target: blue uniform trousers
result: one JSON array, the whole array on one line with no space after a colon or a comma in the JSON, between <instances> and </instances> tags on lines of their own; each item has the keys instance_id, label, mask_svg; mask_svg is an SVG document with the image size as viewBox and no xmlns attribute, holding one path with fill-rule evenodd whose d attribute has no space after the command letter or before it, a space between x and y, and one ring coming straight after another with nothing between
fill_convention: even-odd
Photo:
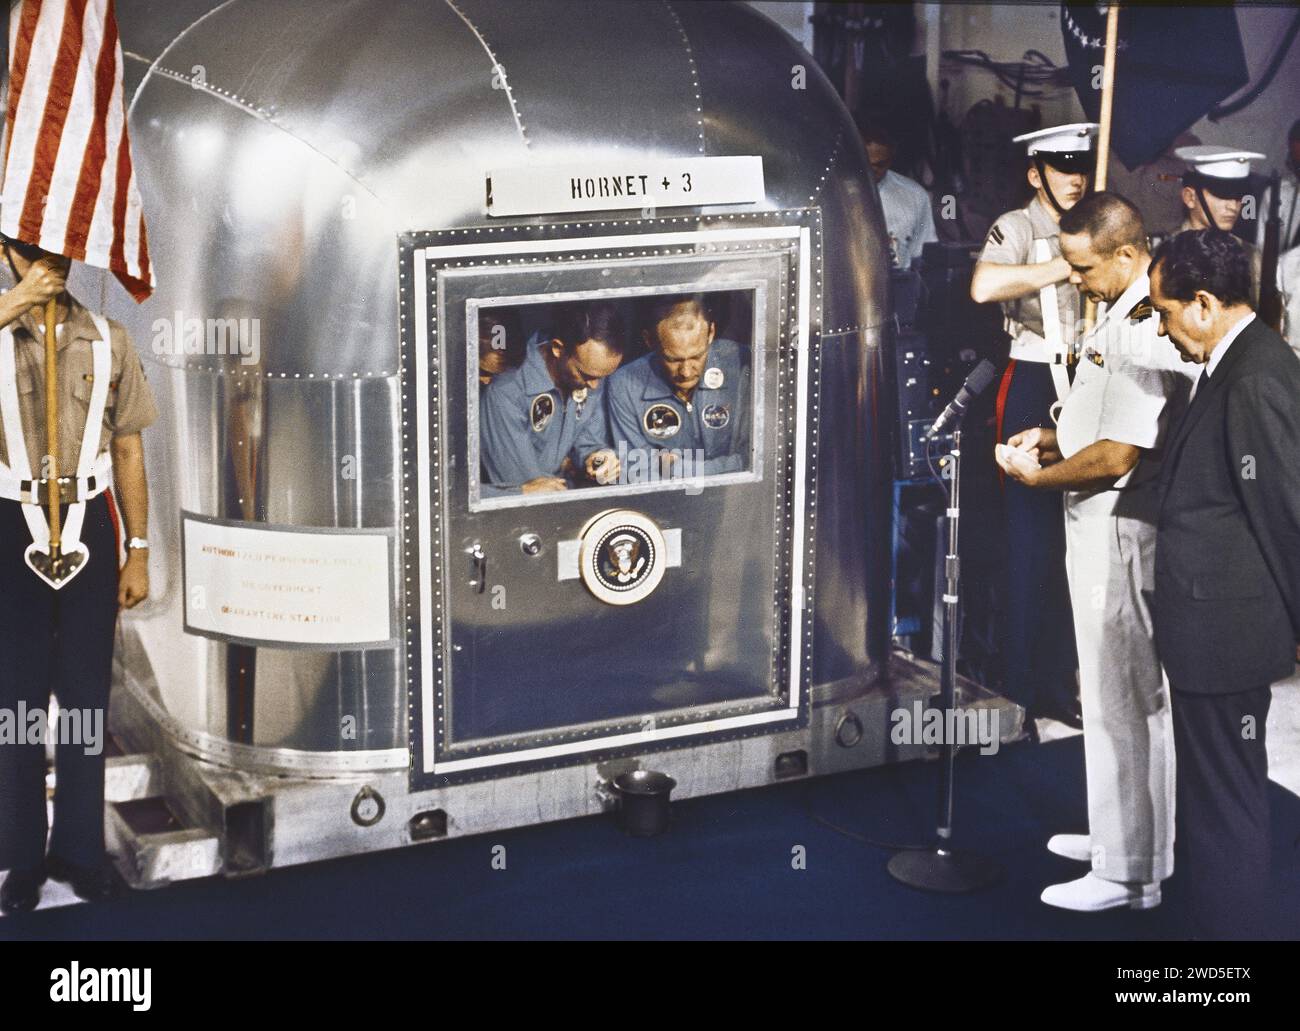
<instances>
[{"instance_id":1,"label":"blue uniform trousers","mask_svg":"<svg viewBox=\"0 0 1300 1031\"><path fill-rule=\"evenodd\" d=\"M1007 555L1007 574L1003 644L1005 663L1004 695L1021 706L1034 711L1057 708L1074 694L1073 671L1078 667L1067 576L1063 496L1059 491L1030 489L1008 478L1004 482L1004 502ZM1049 409L1057 398L1049 367L1046 363L1018 361L1007 371L1000 394L1000 442L1027 428L1052 425Z\"/></svg>"},{"instance_id":2,"label":"blue uniform trousers","mask_svg":"<svg viewBox=\"0 0 1300 1031\"><path fill-rule=\"evenodd\" d=\"M53 692L63 709L102 710L103 736L98 755L86 755L86 746L60 740L56 750L56 793L50 854L79 865L94 866L104 861L104 753L117 613L118 564L116 534L105 493L87 502L81 539L91 552L85 568L57 592L28 569L22 555L32 540L18 502L0 499L0 690L0 708L16 713L21 700L28 711L47 708ZM36 743L0 743L0 869L30 869L42 865L46 843L45 747Z\"/></svg>"}]
</instances>

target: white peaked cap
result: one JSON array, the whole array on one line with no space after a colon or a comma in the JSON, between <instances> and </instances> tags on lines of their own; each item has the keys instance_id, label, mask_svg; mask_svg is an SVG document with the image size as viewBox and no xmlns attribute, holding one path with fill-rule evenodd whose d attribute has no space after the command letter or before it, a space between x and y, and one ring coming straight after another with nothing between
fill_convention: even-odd
<instances>
[{"instance_id":1,"label":"white peaked cap","mask_svg":"<svg viewBox=\"0 0 1300 1031\"><path fill-rule=\"evenodd\" d=\"M1250 175L1252 160L1265 160L1265 154L1214 145L1198 145L1175 148L1174 156L1187 164L1189 170L1211 177L1225 179L1243 179Z\"/></svg>"},{"instance_id":2,"label":"white peaked cap","mask_svg":"<svg viewBox=\"0 0 1300 1031\"><path fill-rule=\"evenodd\" d=\"M1046 128L1015 137L1013 143L1027 143L1027 152L1031 156L1037 153L1073 153L1086 152L1092 150L1092 141L1100 127L1097 123L1074 123Z\"/></svg>"}]
</instances>

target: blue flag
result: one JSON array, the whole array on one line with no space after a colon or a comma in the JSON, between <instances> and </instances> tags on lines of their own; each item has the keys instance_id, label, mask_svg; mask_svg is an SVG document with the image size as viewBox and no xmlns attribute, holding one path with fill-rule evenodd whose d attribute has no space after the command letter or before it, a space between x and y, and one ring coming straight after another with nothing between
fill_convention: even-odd
<instances>
[{"instance_id":1,"label":"blue flag","mask_svg":"<svg viewBox=\"0 0 1300 1031\"><path fill-rule=\"evenodd\" d=\"M1120 9L1111 136L1111 150L1130 170L1161 155L1175 138L1250 80L1235 11L1230 7L1199 7L1125 6ZM1072 82L1088 120L1099 121L1101 101L1100 85L1106 30L1106 12L1093 3L1063 4L1061 10L1062 34Z\"/></svg>"}]
</instances>

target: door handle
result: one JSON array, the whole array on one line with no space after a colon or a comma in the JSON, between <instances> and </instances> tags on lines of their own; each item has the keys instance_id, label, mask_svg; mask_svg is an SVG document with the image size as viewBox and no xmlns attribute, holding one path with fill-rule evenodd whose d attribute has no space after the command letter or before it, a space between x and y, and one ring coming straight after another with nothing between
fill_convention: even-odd
<instances>
[{"instance_id":1,"label":"door handle","mask_svg":"<svg viewBox=\"0 0 1300 1031\"><path fill-rule=\"evenodd\" d=\"M466 549L466 553L471 557L472 567L472 577L468 585L480 594L485 591L487 576L487 557L479 542L475 542L472 546Z\"/></svg>"}]
</instances>

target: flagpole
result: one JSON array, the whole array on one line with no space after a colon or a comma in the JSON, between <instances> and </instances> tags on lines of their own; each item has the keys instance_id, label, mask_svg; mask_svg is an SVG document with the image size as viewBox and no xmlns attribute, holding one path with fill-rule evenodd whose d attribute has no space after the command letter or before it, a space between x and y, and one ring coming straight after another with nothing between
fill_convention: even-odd
<instances>
[{"instance_id":1,"label":"flagpole","mask_svg":"<svg viewBox=\"0 0 1300 1031\"><path fill-rule=\"evenodd\" d=\"M59 576L62 563L61 556L61 521L58 459L59 443L56 320L57 302L54 297L47 301L45 310L46 437L48 457L48 500L51 569L55 577Z\"/></svg>"},{"instance_id":2,"label":"flagpole","mask_svg":"<svg viewBox=\"0 0 1300 1031\"><path fill-rule=\"evenodd\" d=\"M1108 169L1113 108L1114 82L1118 35L1119 4L1111 4L1108 8L1107 16L1097 154L1097 165L1094 187L1097 191L1105 190L1108 179Z\"/></svg>"},{"instance_id":3,"label":"flagpole","mask_svg":"<svg viewBox=\"0 0 1300 1031\"><path fill-rule=\"evenodd\" d=\"M1105 190L1107 185L1111 130L1113 113L1113 97L1118 35L1119 4L1111 4L1107 11L1106 31L1100 107L1096 168L1093 187L1098 192ZM1096 319L1096 302L1087 298L1084 313L1084 336L1092 330Z\"/></svg>"}]
</instances>

